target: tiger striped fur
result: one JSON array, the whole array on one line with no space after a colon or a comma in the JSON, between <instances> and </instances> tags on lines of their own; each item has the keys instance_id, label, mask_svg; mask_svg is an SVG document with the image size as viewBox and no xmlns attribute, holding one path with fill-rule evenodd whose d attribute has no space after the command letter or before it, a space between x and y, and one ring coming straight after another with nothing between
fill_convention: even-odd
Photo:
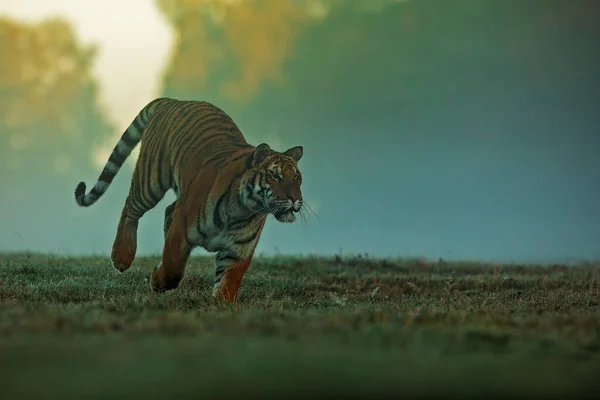
<instances>
[{"instance_id":1,"label":"tiger striped fur","mask_svg":"<svg viewBox=\"0 0 600 400\"><path fill-rule=\"evenodd\" d=\"M111 256L113 267L122 273L131 266L136 254L138 221L148 211L155 207L170 188L175 192L176 200L166 208L164 220L164 245L161 262L152 273L152 287L157 293L176 288L184 276L185 266L193 248L200 246L210 252L216 252L216 271L212 295L230 301L235 301L242 278L249 266L268 214L273 214L280 222L293 222L303 203L301 190L302 176L297 165L303 154L302 146L293 147L282 153L272 150L265 142L255 147L247 142L236 124L223 110L207 102L159 98L146 105L123 134L118 142L93 188L86 195L86 184L80 181L75 190L76 203L84 207L91 206L103 195L133 149L141 141L140 153L134 169L130 189L121 214Z\"/></svg>"}]
</instances>

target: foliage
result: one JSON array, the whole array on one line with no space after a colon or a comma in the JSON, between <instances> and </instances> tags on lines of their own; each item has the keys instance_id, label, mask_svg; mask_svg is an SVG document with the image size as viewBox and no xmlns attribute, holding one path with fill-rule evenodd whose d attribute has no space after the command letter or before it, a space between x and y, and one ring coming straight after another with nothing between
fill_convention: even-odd
<instances>
[{"instance_id":1,"label":"foliage","mask_svg":"<svg viewBox=\"0 0 600 400\"><path fill-rule=\"evenodd\" d=\"M1 170L10 172L3 179L22 177L41 172L63 173L75 166L79 168L89 166L90 150L104 137L110 133L111 127L104 117L97 103L97 86L91 71L97 48L80 44L70 24L62 19L51 18L35 24L0 18L0 113L0 146Z\"/></svg>"},{"instance_id":2,"label":"foliage","mask_svg":"<svg viewBox=\"0 0 600 400\"><path fill-rule=\"evenodd\" d=\"M209 91L212 96L220 96L231 101L247 100L256 94L261 84L283 82L283 65L290 58L296 36L314 24L322 21L334 10L344 7L359 12L370 11L374 12L381 11L390 0L370 1L367 7L364 1L333 0L291 1L267 0L241 0L235 1L213 0L156 0L159 9L175 30L176 42L169 68L164 78L164 91L167 96L194 98Z\"/></svg>"},{"instance_id":3,"label":"foliage","mask_svg":"<svg viewBox=\"0 0 600 400\"><path fill-rule=\"evenodd\" d=\"M288 54L294 34L310 17L300 2L268 0L227 2L223 1L187 0L156 0L160 10L175 29L176 39L175 50L165 80L165 86L168 92L187 93L191 90L196 93L203 93L211 89L210 81L219 80L216 90L231 98L247 99L257 88L261 82L280 79L281 64Z\"/></svg>"}]
</instances>

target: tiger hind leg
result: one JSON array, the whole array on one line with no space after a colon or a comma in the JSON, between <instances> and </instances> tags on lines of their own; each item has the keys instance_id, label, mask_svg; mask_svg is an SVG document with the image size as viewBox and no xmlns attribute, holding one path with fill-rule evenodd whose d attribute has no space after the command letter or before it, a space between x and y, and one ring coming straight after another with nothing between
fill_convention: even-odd
<instances>
[{"instance_id":1,"label":"tiger hind leg","mask_svg":"<svg viewBox=\"0 0 600 400\"><path fill-rule=\"evenodd\" d=\"M164 221L163 229L164 233L164 238L166 244L168 231L172 223L175 208L177 201L175 201L169 205L165 210ZM154 270L158 270L161 267L162 263L159 263L155 268Z\"/></svg>"},{"instance_id":2,"label":"tiger hind leg","mask_svg":"<svg viewBox=\"0 0 600 400\"><path fill-rule=\"evenodd\" d=\"M128 197L125 205L122 211L115 240L113 244L111 256L112 264L115 269L120 272L123 272L129 268L134 260L137 248L137 232L139 219L130 213L129 209L130 197Z\"/></svg>"},{"instance_id":3,"label":"tiger hind leg","mask_svg":"<svg viewBox=\"0 0 600 400\"><path fill-rule=\"evenodd\" d=\"M138 164L135 168L129 194L126 200L117 229L116 237L113 244L111 256L113 266L118 272L123 272L130 268L135 258L137 247L137 232L139 219L148 211L155 207L158 202L163 198L165 192L156 188L149 181L148 177L146 182L141 180Z\"/></svg>"},{"instance_id":4,"label":"tiger hind leg","mask_svg":"<svg viewBox=\"0 0 600 400\"><path fill-rule=\"evenodd\" d=\"M177 288L184 275L186 265L192 250L192 246L188 242L185 235L184 226L184 217L180 208L176 203L172 203L172 211L169 211L170 205L166 210L165 214L169 221L165 226L167 230L161 263L152 273L151 285L153 290L160 293ZM167 218L165 218L165 223L167 222Z\"/></svg>"}]
</instances>

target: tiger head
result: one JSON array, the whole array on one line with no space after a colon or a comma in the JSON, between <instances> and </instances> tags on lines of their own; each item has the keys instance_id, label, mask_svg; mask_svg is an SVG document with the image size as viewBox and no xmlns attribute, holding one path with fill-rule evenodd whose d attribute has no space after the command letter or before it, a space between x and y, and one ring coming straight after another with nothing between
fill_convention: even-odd
<instances>
[{"instance_id":1,"label":"tiger head","mask_svg":"<svg viewBox=\"0 0 600 400\"><path fill-rule=\"evenodd\" d=\"M296 220L296 215L302 208L303 202L301 189L302 175L298 168L297 164L303 155L303 146L293 147L282 153L274 151L265 142L256 147L248 162L248 178L245 182L244 195L246 205L255 212L262 211L273 214L279 222L292 222Z\"/></svg>"}]
</instances>

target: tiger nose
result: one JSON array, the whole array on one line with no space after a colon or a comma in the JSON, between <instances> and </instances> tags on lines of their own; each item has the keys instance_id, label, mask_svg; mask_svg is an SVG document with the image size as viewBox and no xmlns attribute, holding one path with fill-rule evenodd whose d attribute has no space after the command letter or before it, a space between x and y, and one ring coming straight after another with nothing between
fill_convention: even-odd
<instances>
[{"instance_id":1,"label":"tiger nose","mask_svg":"<svg viewBox=\"0 0 600 400\"><path fill-rule=\"evenodd\" d=\"M290 194L289 196L288 194L288 199L291 200L292 203L295 203L298 199L299 201L300 195L298 194Z\"/></svg>"}]
</instances>

